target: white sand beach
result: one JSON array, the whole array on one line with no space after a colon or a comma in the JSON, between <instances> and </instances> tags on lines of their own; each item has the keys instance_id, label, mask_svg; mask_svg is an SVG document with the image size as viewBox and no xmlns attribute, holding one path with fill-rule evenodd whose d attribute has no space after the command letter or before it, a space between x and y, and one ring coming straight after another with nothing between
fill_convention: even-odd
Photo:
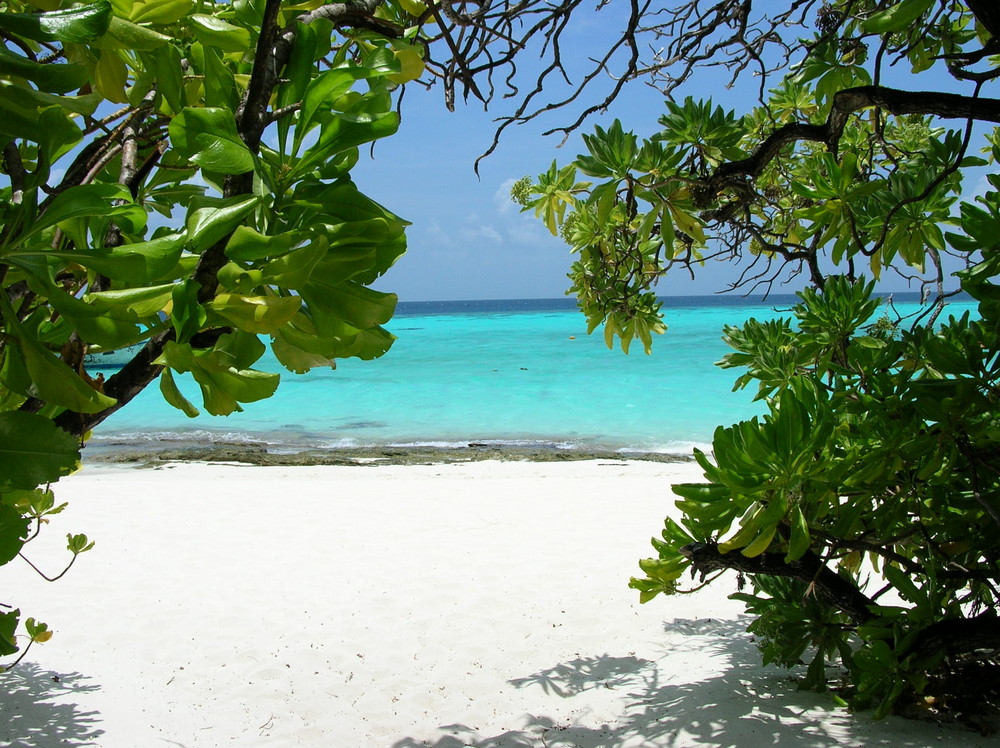
<instances>
[{"instance_id":1,"label":"white sand beach","mask_svg":"<svg viewBox=\"0 0 1000 748\"><path fill-rule=\"evenodd\" d=\"M56 486L57 498L71 503L29 548L31 559L48 571L59 567L67 532L85 532L98 543L62 581L48 585L19 562L5 569L5 597L56 630L52 641L36 647L6 680L0 708L0 744L14 746L195 747L244 746L559 748L702 746L994 746L997 742L958 727L850 715L825 695L799 692L784 670L762 667L737 603L726 599L735 581L641 606L627 582L673 504L668 484L700 477L692 465L598 460L566 463L486 462L427 466L305 467L176 464L154 469L90 466Z\"/></svg>"}]
</instances>

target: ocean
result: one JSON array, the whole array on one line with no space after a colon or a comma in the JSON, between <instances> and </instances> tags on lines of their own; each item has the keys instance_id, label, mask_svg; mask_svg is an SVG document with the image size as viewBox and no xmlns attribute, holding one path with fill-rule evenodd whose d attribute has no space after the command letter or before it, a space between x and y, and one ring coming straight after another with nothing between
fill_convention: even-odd
<instances>
[{"instance_id":1,"label":"ocean","mask_svg":"<svg viewBox=\"0 0 1000 748\"><path fill-rule=\"evenodd\" d=\"M155 384L96 429L89 444L101 448L231 443L263 444L270 452L376 446L547 446L574 449L690 454L693 448L708 448L714 428L752 417L764 411L751 390L731 391L738 372L713 366L729 350L720 337L723 325L784 315L797 298L791 295L771 296L765 301L729 296L696 296L665 299L666 334L655 338L652 355L645 355L637 342L628 356L606 347L600 329L588 337L584 318L571 298L530 300L422 302L401 303L387 328L399 337L386 355L374 361L341 360L335 369L316 369L305 375L289 374L268 353L256 368L283 372L276 395L267 400L243 405L245 411L226 417L201 416L191 419L164 402ZM895 308L904 315L917 309L915 294L895 294ZM177 377L187 398L200 405L198 388L186 375ZM975 305L969 301L954 303L950 309L957 314Z\"/></svg>"}]
</instances>

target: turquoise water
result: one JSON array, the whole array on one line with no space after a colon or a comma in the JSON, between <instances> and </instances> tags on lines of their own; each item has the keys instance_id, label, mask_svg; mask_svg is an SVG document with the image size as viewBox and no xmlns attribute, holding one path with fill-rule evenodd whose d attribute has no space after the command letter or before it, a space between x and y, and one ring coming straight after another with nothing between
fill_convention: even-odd
<instances>
[{"instance_id":1,"label":"turquoise water","mask_svg":"<svg viewBox=\"0 0 1000 748\"><path fill-rule=\"evenodd\" d=\"M638 344L629 356L607 349L600 332L588 337L584 320L570 299L488 302L403 303L388 328L399 337L387 355L375 361L344 360L336 370L321 369L299 376L285 372L274 398L244 405L246 411L222 418L203 415L193 420L163 402L155 385L98 427L91 442L96 446L118 442L237 441L264 443L274 450L375 445L465 445L471 443L549 444L569 447L690 453L692 447L706 447L716 425L733 423L761 412L761 403L753 403L751 391L731 392L737 372L713 366L728 350L720 338L723 325L778 316L795 300L791 297L773 297L765 304L727 297L689 297L667 301L668 333L656 339L652 355L645 355ZM180 382L191 402L201 403L196 384ZM264 358L259 369L282 371L273 359Z\"/></svg>"}]
</instances>

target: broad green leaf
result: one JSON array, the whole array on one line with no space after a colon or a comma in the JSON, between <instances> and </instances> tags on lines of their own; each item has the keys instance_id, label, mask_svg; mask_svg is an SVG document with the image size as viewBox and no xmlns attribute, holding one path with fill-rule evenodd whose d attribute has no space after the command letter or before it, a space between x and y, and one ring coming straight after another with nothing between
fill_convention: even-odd
<instances>
[{"instance_id":1,"label":"broad green leaf","mask_svg":"<svg viewBox=\"0 0 1000 748\"><path fill-rule=\"evenodd\" d=\"M335 153L394 134L399 126L398 113L389 111L373 115L369 121L357 122L346 119L342 116L336 116L322 126L318 142L307 150L296 168L297 173L305 173L330 158L330 154Z\"/></svg>"},{"instance_id":2,"label":"broad green leaf","mask_svg":"<svg viewBox=\"0 0 1000 748\"><path fill-rule=\"evenodd\" d=\"M236 227L226 246L226 255L233 260L243 262L250 262L271 257L279 257L287 252L303 238L298 232L281 234L276 236L268 236L260 233L251 227L241 225Z\"/></svg>"},{"instance_id":3,"label":"broad green leaf","mask_svg":"<svg viewBox=\"0 0 1000 748\"><path fill-rule=\"evenodd\" d=\"M28 282L30 287L41 296L47 297L53 309L72 323L83 339L106 349L114 349L134 343L140 334L136 325L138 318L126 310L103 310L96 308L87 302L67 293L47 279L31 277Z\"/></svg>"},{"instance_id":4,"label":"broad green leaf","mask_svg":"<svg viewBox=\"0 0 1000 748\"><path fill-rule=\"evenodd\" d=\"M150 51L142 51L138 53L147 71L156 78L156 92L162 96L173 113L180 113L187 104L186 90L184 84L181 54L173 44L165 44Z\"/></svg>"},{"instance_id":5,"label":"broad green leaf","mask_svg":"<svg viewBox=\"0 0 1000 748\"><path fill-rule=\"evenodd\" d=\"M211 415L226 415L242 410L239 403L256 401L270 397L278 386L279 375L250 370L238 370L224 363L217 351L194 351L188 344L179 344L171 341L166 344L163 353L157 362L180 372L190 372L201 389L205 408ZM179 407L188 412L182 402Z\"/></svg>"},{"instance_id":6,"label":"broad green leaf","mask_svg":"<svg viewBox=\"0 0 1000 748\"><path fill-rule=\"evenodd\" d=\"M51 252L47 256L55 256L95 270L105 276L138 285L158 281L175 268L181 255L186 237L184 234L171 234L145 242L140 242L107 249L96 249L91 251Z\"/></svg>"},{"instance_id":7,"label":"broad green leaf","mask_svg":"<svg viewBox=\"0 0 1000 748\"><path fill-rule=\"evenodd\" d=\"M206 410L213 415L228 415L242 410L239 404L253 402L271 397L277 388L279 381L279 375L251 370L238 371L234 369L218 369L206 366L193 368L192 374L201 388Z\"/></svg>"},{"instance_id":8,"label":"broad green leaf","mask_svg":"<svg viewBox=\"0 0 1000 748\"><path fill-rule=\"evenodd\" d=\"M333 102L350 90L358 76L349 68L337 68L315 75L305 88L296 125L294 151L298 151L305 137L313 128L321 123L319 115L324 114L328 116ZM312 71L312 63L310 59L308 71ZM303 60L299 64L304 66L306 64Z\"/></svg>"},{"instance_id":9,"label":"broad green leaf","mask_svg":"<svg viewBox=\"0 0 1000 748\"><path fill-rule=\"evenodd\" d=\"M754 540L741 550L742 554L749 558L755 557L765 552L770 545L776 533L777 525L771 525L764 528L758 536Z\"/></svg>"},{"instance_id":10,"label":"broad green leaf","mask_svg":"<svg viewBox=\"0 0 1000 748\"><path fill-rule=\"evenodd\" d=\"M313 78L318 51L318 36L313 25L299 23L289 59L285 66L283 76L285 80L278 86L275 109L281 109L300 102L307 87ZM285 116L278 121L279 149L282 153L286 152L287 135L291 127L292 118Z\"/></svg>"},{"instance_id":11,"label":"broad green leaf","mask_svg":"<svg viewBox=\"0 0 1000 748\"><path fill-rule=\"evenodd\" d=\"M187 108L171 120L168 129L172 145L180 153L206 170L222 174L239 174L252 171L254 167L253 156L238 134L233 113L227 109L217 107L205 108Z\"/></svg>"},{"instance_id":12,"label":"broad green leaf","mask_svg":"<svg viewBox=\"0 0 1000 748\"><path fill-rule=\"evenodd\" d=\"M7 611L0 609L0 656L7 656L15 653L19 650L16 641L16 630L19 622L20 610L16 609Z\"/></svg>"},{"instance_id":13,"label":"broad green leaf","mask_svg":"<svg viewBox=\"0 0 1000 748\"><path fill-rule=\"evenodd\" d=\"M165 284L157 286L142 286L132 289L122 289L91 293L84 296L84 300L92 305L97 310L108 311L118 309L128 309L139 318L145 318L157 314L166 308L167 304L171 301L174 284Z\"/></svg>"},{"instance_id":14,"label":"broad green leaf","mask_svg":"<svg viewBox=\"0 0 1000 748\"><path fill-rule=\"evenodd\" d=\"M399 65L400 69L399 73L392 73L388 75L388 79L394 83L401 85L417 79L423 74L425 67L424 59L419 50L413 46L401 49L396 49L393 53Z\"/></svg>"},{"instance_id":15,"label":"broad green leaf","mask_svg":"<svg viewBox=\"0 0 1000 748\"><path fill-rule=\"evenodd\" d=\"M216 296L208 306L213 311L243 330L254 333L265 334L273 334L295 316L301 305L302 299L298 297L284 297L262 296L253 297L224 293Z\"/></svg>"},{"instance_id":16,"label":"broad green leaf","mask_svg":"<svg viewBox=\"0 0 1000 748\"><path fill-rule=\"evenodd\" d=\"M128 19L135 23L147 23L168 25L178 22L189 14L194 5L193 0L133 0L131 13Z\"/></svg>"},{"instance_id":17,"label":"broad green leaf","mask_svg":"<svg viewBox=\"0 0 1000 748\"><path fill-rule=\"evenodd\" d=\"M128 75L128 71L123 61L114 50L103 50L95 69L93 83L96 90L108 101L116 103L123 103L128 101L125 91Z\"/></svg>"},{"instance_id":18,"label":"broad green leaf","mask_svg":"<svg viewBox=\"0 0 1000 748\"><path fill-rule=\"evenodd\" d=\"M18 411L0 411L0 486L30 490L38 486L53 482L77 469L80 457L79 444L75 438L55 425L51 420L40 415Z\"/></svg>"},{"instance_id":19,"label":"broad green leaf","mask_svg":"<svg viewBox=\"0 0 1000 748\"><path fill-rule=\"evenodd\" d=\"M89 540L85 534L67 534L67 550L76 555L89 551L95 546L95 542ZM45 628L45 623L40 625Z\"/></svg>"},{"instance_id":20,"label":"broad green leaf","mask_svg":"<svg viewBox=\"0 0 1000 748\"><path fill-rule=\"evenodd\" d=\"M204 95L204 103L206 107L219 107L231 111L235 111L239 104L240 95L233 74L228 66L223 62L220 51L212 47L204 48L203 60L205 97Z\"/></svg>"},{"instance_id":21,"label":"broad green leaf","mask_svg":"<svg viewBox=\"0 0 1000 748\"><path fill-rule=\"evenodd\" d=\"M38 140L39 147L50 163L53 163L70 150L82 139L83 133L79 126L75 123L67 111L61 107L51 106L41 110L39 114L39 124L41 129Z\"/></svg>"},{"instance_id":22,"label":"broad green leaf","mask_svg":"<svg viewBox=\"0 0 1000 748\"><path fill-rule=\"evenodd\" d=\"M113 406L116 400L102 394L88 384L64 363L35 341L23 338L19 341L27 370L37 391L39 399L56 406L80 413L96 413Z\"/></svg>"},{"instance_id":23,"label":"broad green leaf","mask_svg":"<svg viewBox=\"0 0 1000 748\"><path fill-rule=\"evenodd\" d=\"M31 520L13 507L5 504L0 504L0 565L6 564L17 556L30 532ZM4 476L0 471L0 481Z\"/></svg>"},{"instance_id":24,"label":"broad green leaf","mask_svg":"<svg viewBox=\"0 0 1000 748\"><path fill-rule=\"evenodd\" d=\"M193 252L200 253L226 237L235 230L237 226L257 208L259 201L256 197L237 196L233 198L202 201L209 203L202 207L197 207L188 214L186 221L187 236Z\"/></svg>"},{"instance_id":25,"label":"broad green leaf","mask_svg":"<svg viewBox=\"0 0 1000 748\"><path fill-rule=\"evenodd\" d=\"M215 47L225 52L244 52L249 48L251 41L249 31L242 27L233 25L218 17L202 14L193 14L187 18L198 40L203 44L207 46Z\"/></svg>"},{"instance_id":26,"label":"broad green leaf","mask_svg":"<svg viewBox=\"0 0 1000 748\"><path fill-rule=\"evenodd\" d=\"M896 31L901 31L909 27L930 8L935 0L902 0L888 8L870 17L862 24L862 28L868 33L883 34Z\"/></svg>"},{"instance_id":27,"label":"broad green leaf","mask_svg":"<svg viewBox=\"0 0 1000 748\"><path fill-rule=\"evenodd\" d=\"M21 86L6 80L0 80L0 101L5 111L5 117L11 114L25 121L38 123L39 109L50 106L59 106L71 114L94 114L101 100L97 94L91 94L72 96L61 96ZM29 140L37 141L41 133L30 133ZM4 119L0 117L0 124L7 125Z\"/></svg>"},{"instance_id":28,"label":"broad green leaf","mask_svg":"<svg viewBox=\"0 0 1000 748\"><path fill-rule=\"evenodd\" d=\"M785 559L786 563L798 560L809 550L811 537L808 524L800 507L797 505L790 511L791 530L787 553Z\"/></svg>"},{"instance_id":29,"label":"broad green leaf","mask_svg":"<svg viewBox=\"0 0 1000 748\"><path fill-rule=\"evenodd\" d=\"M0 13L0 30L41 42L66 42L83 44L93 41L106 32L111 16L111 3L105 0L95 2L77 7L35 14L12 13L6 12Z\"/></svg>"},{"instance_id":30,"label":"broad green leaf","mask_svg":"<svg viewBox=\"0 0 1000 748\"><path fill-rule=\"evenodd\" d=\"M110 47L109 40L113 39L116 46L126 49L146 51L156 49L171 41L171 37L144 26L136 24L117 16L112 16L106 35L101 46L105 48Z\"/></svg>"},{"instance_id":31,"label":"broad green leaf","mask_svg":"<svg viewBox=\"0 0 1000 748\"><path fill-rule=\"evenodd\" d=\"M174 328L178 343L185 343L202 329L208 318L205 310L198 300L198 294L201 287L193 278L189 278L174 287L172 294L172 309L171 322Z\"/></svg>"},{"instance_id":32,"label":"broad green leaf","mask_svg":"<svg viewBox=\"0 0 1000 748\"><path fill-rule=\"evenodd\" d=\"M350 281L336 284L327 284L314 277L300 292L313 314L331 315L336 319L362 330L384 324L392 317L398 298L395 294L379 292Z\"/></svg>"},{"instance_id":33,"label":"broad green leaf","mask_svg":"<svg viewBox=\"0 0 1000 748\"><path fill-rule=\"evenodd\" d=\"M184 397L177 386L170 368L165 368L161 373L159 379L159 385L161 393L167 403L185 413L188 417L193 418L198 416L200 412L191 402Z\"/></svg>"},{"instance_id":34,"label":"broad green leaf","mask_svg":"<svg viewBox=\"0 0 1000 748\"><path fill-rule=\"evenodd\" d=\"M77 218L105 217L111 215L118 217L131 217L132 228L140 228L142 224L137 222L145 219L145 212L141 207L133 205L131 195L127 188L116 184L89 184L71 187L58 194L39 219L31 228L29 236L62 222ZM115 205L120 201L124 201L125 205Z\"/></svg>"},{"instance_id":35,"label":"broad green leaf","mask_svg":"<svg viewBox=\"0 0 1000 748\"><path fill-rule=\"evenodd\" d=\"M277 257L262 268L262 277L264 282L289 289L299 289L308 282L318 264L328 253L328 245L323 235L310 244ZM324 262L324 274L329 271L329 264ZM340 247L337 252L332 254L340 254Z\"/></svg>"},{"instance_id":36,"label":"broad green leaf","mask_svg":"<svg viewBox=\"0 0 1000 748\"><path fill-rule=\"evenodd\" d=\"M279 333L272 341L271 348L278 361L288 370L298 374L304 374L314 368L325 367L336 368L335 362L321 355L306 351L288 342L284 336Z\"/></svg>"},{"instance_id":37,"label":"broad green leaf","mask_svg":"<svg viewBox=\"0 0 1000 748\"><path fill-rule=\"evenodd\" d=\"M77 64L41 64L11 52L5 47L0 46L0 75L24 78L34 83L40 88L47 92L59 94L66 93L80 88L89 80L89 74L85 66Z\"/></svg>"}]
</instances>

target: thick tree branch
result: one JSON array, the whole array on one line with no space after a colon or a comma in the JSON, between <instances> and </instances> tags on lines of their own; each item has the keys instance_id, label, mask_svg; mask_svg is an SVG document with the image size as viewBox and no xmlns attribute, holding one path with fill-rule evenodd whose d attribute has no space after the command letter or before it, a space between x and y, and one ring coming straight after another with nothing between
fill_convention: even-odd
<instances>
[{"instance_id":1,"label":"thick tree branch","mask_svg":"<svg viewBox=\"0 0 1000 748\"><path fill-rule=\"evenodd\" d=\"M844 612L858 625L872 618L869 606L876 604L850 582L837 574L823 564L817 556L810 552L797 561L786 563L782 553L767 553L751 558L744 556L740 552L721 553L715 544L693 543L679 549L681 554L691 560L694 570L704 575L727 569L749 574L762 574L796 579L807 583L814 594L828 604Z\"/></svg>"},{"instance_id":2,"label":"thick tree branch","mask_svg":"<svg viewBox=\"0 0 1000 748\"><path fill-rule=\"evenodd\" d=\"M979 98L939 92L918 91L914 92L876 86L866 86L842 90L835 95L827 121L821 124L791 123L780 127L761 143L753 154L745 159L721 165L708 180L712 186L720 188L733 177L757 177L771 160L777 157L786 145L799 141L823 142L833 153L837 152L840 139L851 115L868 108L878 107L894 115L932 115L940 117L1000 123L1000 100Z\"/></svg>"},{"instance_id":3,"label":"thick tree branch","mask_svg":"<svg viewBox=\"0 0 1000 748\"><path fill-rule=\"evenodd\" d=\"M912 648L918 656L924 657L943 652L951 656L978 659L994 658L1000 655L1000 619L994 614L988 612L973 618L965 618L944 620L927 627L918 634Z\"/></svg>"},{"instance_id":4,"label":"thick tree branch","mask_svg":"<svg viewBox=\"0 0 1000 748\"><path fill-rule=\"evenodd\" d=\"M1000 4L993 0L965 0L966 5L976 18L991 35L995 39L1000 39Z\"/></svg>"}]
</instances>

